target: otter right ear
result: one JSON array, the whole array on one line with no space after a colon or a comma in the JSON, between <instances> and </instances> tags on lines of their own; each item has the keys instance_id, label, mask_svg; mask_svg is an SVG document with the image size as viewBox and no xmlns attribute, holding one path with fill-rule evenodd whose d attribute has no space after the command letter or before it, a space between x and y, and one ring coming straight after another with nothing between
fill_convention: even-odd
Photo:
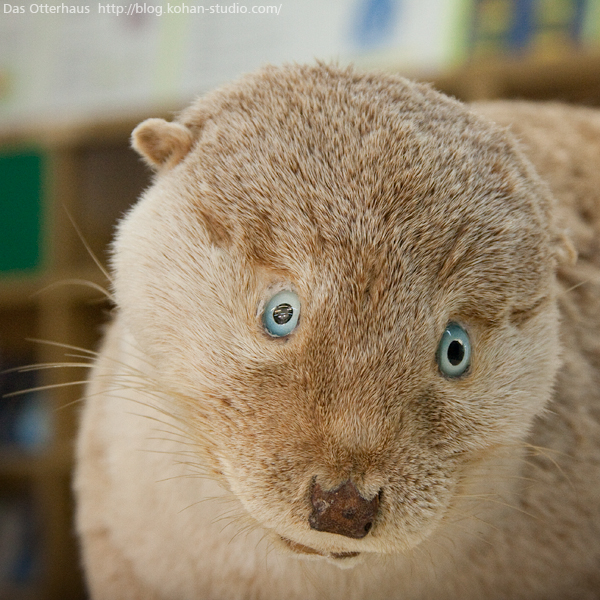
<instances>
[{"instance_id":1,"label":"otter right ear","mask_svg":"<svg viewBox=\"0 0 600 600\"><path fill-rule=\"evenodd\" d=\"M192 133L184 126L175 122L170 122L157 118L152 118L144 121L135 128L132 134L132 146L151 167L155 169L172 168L182 160L191 149L193 142Z\"/></svg>"}]
</instances>

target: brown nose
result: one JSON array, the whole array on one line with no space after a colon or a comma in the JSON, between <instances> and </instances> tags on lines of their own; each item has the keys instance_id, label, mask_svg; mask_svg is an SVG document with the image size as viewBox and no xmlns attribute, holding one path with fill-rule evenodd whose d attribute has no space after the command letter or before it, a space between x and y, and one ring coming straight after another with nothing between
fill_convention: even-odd
<instances>
[{"instance_id":1,"label":"brown nose","mask_svg":"<svg viewBox=\"0 0 600 600\"><path fill-rule=\"evenodd\" d=\"M372 500L367 500L361 496L353 483L349 479L337 488L329 491L323 490L319 484L315 482L312 490L311 499L313 510L309 518L309 523L311 528L319 531L333 533L359 539L365 537L371 529L379 507L379 495L375 495Z\"/></svg>"}]
</instances>

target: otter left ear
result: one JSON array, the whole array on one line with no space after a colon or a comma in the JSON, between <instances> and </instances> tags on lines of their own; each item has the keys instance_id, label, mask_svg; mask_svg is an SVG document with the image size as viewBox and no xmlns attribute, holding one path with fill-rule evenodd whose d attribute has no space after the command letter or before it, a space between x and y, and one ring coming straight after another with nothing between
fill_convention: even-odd
<instances>
[{"instance_id":1,"label":"otter left ear","mask_svg":"<svg viewBox=\"0 0 600 600\"><path fill-rule=\"evenodd\" d=\"M151 167L155 169L172 168L182 160L191 149L193 142L192 133L184 126L175 122L170 122L157 118L150 118L138 125L132 133L132 146Z\"/></svg>"},{"instance_id":2,"label":"otter left ear","mask_svg":"<svg viewBox=\"0 0 600 600\"><path fill-rule=\"evenodd\" d=\"M577 251L574 245L568 236L564 231L557 231L555 235L553 242L554 255L558 265L573 265L577 260Z\"/></svg>"}]
</instances>

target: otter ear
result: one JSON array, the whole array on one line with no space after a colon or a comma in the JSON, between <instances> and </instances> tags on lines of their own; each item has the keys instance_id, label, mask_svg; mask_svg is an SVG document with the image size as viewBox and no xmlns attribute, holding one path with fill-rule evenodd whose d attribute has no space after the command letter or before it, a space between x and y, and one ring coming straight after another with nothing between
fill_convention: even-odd
<instances>
[{"instance_id":1,"label":"otter ear","mask_svg":"<svg viewBox=\"0 0 600 600\"><path fill-rule=\"evenodd\" d=\"M191 148L193 143L193 138L189 129L179 123L166 121L158 118L152 118L144 121L135 128L132 134L132 146L151 167L155 169L172 168L184 158Z\"/></svg>"},{"instance_id":2,"label":"otter ear","mask_svg":"<svg viewBox=\"0 0 600 600\"><path fill-rule=\"evenodd\" d=\"M574 265L577 259L577 250L565 231L557 231L554 236L553 247L554 255L558 265Z\"/></svg>"}]
</instances>

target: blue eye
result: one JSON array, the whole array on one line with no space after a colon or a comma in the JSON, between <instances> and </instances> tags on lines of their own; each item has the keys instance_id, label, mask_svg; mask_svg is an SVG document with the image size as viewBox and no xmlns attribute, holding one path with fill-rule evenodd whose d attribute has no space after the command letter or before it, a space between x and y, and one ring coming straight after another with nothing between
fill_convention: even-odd
<instances>
[{"instance_id":1,"label":"blue eye","mask_svg":"<svg viewBox=\"0 0 600 600\"><path fill-rule=\"evenodd\" d=\"M440 371L448 377L455 378L461 376L468 368L470 364L471 348L469 337L465 329L460 325L454 322L450 322L447 326L441 338L437 352L437 361Z\"/></svg>"},{"instance_id":2,"label":"blue eye","mask_svg":"<svg viewBox=\"0 0 600 600\"><path fill-rule=\"evenodd\" d=\"M263 324L268 334L274 337L282 337L291 333L297 327L300 310L300 300L297 294L289 290L283 290L274 295L269 301L266 306L263 313Z\"/></svg>"}]
</instances>

